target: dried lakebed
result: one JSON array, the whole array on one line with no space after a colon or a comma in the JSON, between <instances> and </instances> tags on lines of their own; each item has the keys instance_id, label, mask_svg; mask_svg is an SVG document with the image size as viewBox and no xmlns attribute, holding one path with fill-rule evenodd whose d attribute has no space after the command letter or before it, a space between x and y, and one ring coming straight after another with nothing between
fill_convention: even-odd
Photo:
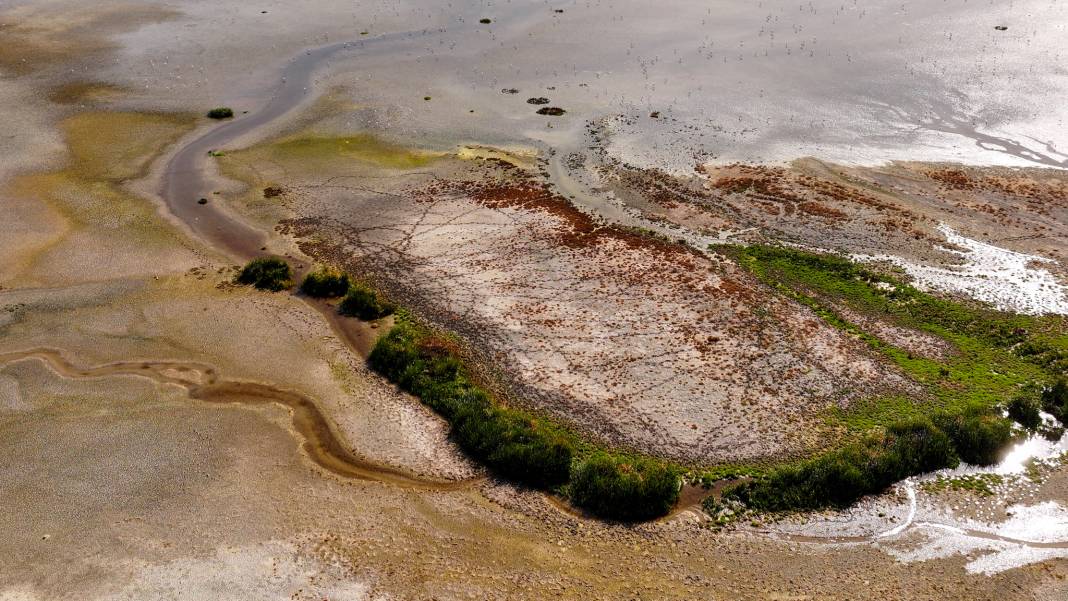
<instances>
[{"instance_id":1,"label":"dried lakebed","mask_svg":"<svg viewBox=\"0 0 1068 601\"><path fill-rule=\"evenodd\" d=\"M289 409L294 432L304 440L303 448L308 458L324 470L342 477L376 481L409 488L436 490L455 490L472 486L476 481L459 481L424 479L393 467L377 464L355 455L341 442L314 400L295 392L278 389L266 384L222 379L214 367L189 362L149 361L118 362L85 368L77 366L68 361L61 352L53 349L36 349L27 351L0 354L0 366L21 361L36 360L43 362L63 378L94 379L122 376L146 378L158 383L177 386L186 390L190 399L210 403L257 405L265 403L274 403Z\"/></svg>"},{"instance_id":2,"label":"dried lakebed","mask_svg":"<svg viewBox=\"0 0 1068 601\"><path fill-rule=\"evenodd\" d=\"M713 533L699 527L700 511L683 509L666 521L625 528L556 511L542 496L491 481L452 492L339 477L314 463L284 402L208 403L194 400L186 387L128 375L63 378L42 359L13 360L0 369L0 405L4 406L4 524L10 536L0 556L0 596L37 600L169 597L542 598L767 598L769 595L855 598L1064 598L1063 560L1003 571L983 566L996 560L972 543L943 545L915 526L872 544L810 544L743 532ZM463 170L449 157L451 140L480 140L458 152L471 164L493 158L535 170L545 163L519 144L492 148L498 138L476 132L455 136L447 115L456 112L478 125L482 132L502 132L510 143L530 135L554 146L564 130L589 116L592 106L581 98L589 90L603 111L606 88L582 82L582 64L551 75L521 73L523 64L510 58L530 54L528 43L509 50L509 41L527 38L529 25L547 21L499 6L495 15L463 14L469 24L482 17L493 18L477 31L463 29L455 63L448 62L455 8L384 6L385 19L365 21L369 4L340 6L319 0L295 8L276 3L268 12L231 2L240 26L218 19L218 8L189 0L171 3L151 24L137 31L138 12L118 2L89 5L60 0L46 8L34 1L16 0L16 10L2 9L3 30L16 36L1 64L37 70L35 51L56 67L30 78L8 80L17 89L65 84L51 95L48 88L22 98L64 98L66 112L88 104L100 112L83 129L99 134L87 150L119 161L99 161L113 167L125 163L126 141L108 136L115 119L131 111L188 111L191 97L251 110L271 95L251 84L308 45L344 39L358 30L377 32L427 26L423 52L394 52L395 47L367 66L349 60L349 75L314 75L323 103L308 97L307 110L291 111L275 122L290 140L288 151L313 149L304 127L345 158L318 162L321 181L301 182L309 156L293 163L252 161L243 151L202 160L232 179L246 159L283 194L270 199L260 197L260 179L241 172L236 179L251 183L244 196L204 173L205 190L192 191L190 203L209 199L194 216L208 217L208 208L232 209L228 215L265 237L248 241L246 253L260 249L299 257L290 240L270 234L278 221L302 217L295 209L329 190L401 202L413 191L425 190L436 169ZM278 383L270 389L298 390L324 412L359 455L448 479L437 467L457 454L445 438L445 427L414 400L400 396L367 371L352 347L367 350L375 335L360 329L340 343L352 322L331 322L333 329L296 297L229 287L225 246L206 248L182 235L197 228L180 228L181 261L147 259L139 240L131 243L131 215L154 224L153 206L134 198L146 212L123 214L117 222L114 201L100 201L110 210L98 215L85 212L83 196L99 196L98 176L79 178L47 203L79 218L78 234L42 261L36 252L0 235L17 259L4 267L15 279L4 279L8 313L0 315L7 351L60 348L80 372L133 358L175 358L162 364L209 367L240 382ZM676 195L678 182L655 180L660 194L625 195L640 188L630 184L615 187L611 170L585 180L593 189L563 188L580 161L569 155L551 157L549 180L578 205L609 209L632 219L634 224L696 242L781 240L817 247L823 240L841 253L887 253L918 260L947 255L923 250L927 241L942 239L933 225L944 221L963 236L1033 255L1057 257L1057 209L1049 217L1032 210L1056 191L1039 176L1033 205L1024 210L992 194L990 206L977 207L990 193L972 188L946 194L963 205L955 218L930 219L917 228L929 237L914 245L921 256L912 255L907 235L870 236L903 220L869 214L852 223L852 209L839 199L749 193L717 177L697 178L685 186L711 185L708 197ZM840 30L856 31L840 13L828 14L817 1L812 12L790 20L788 7L744 9L700 26L673 6L652 17L643 13L641 35L628 34L620 47L646 37L663 17L693 23L700 36L746 29L745 13L783 13L771 32L802 58L789 36L790 22L802 20L805 31L794 36L815 36L817 13L841 23ZM679 141L694 120L669 105L673 91L657 81L651 109L627 106L623 111L648 116L635 125L621 122L613 151L637 150L648 139L635 131L667 133ZM956 524L928 507L960 507L961 515L996 523L1007 509L994 504L980 508L953 485L917 486L916 523ZM1003 494L1010 507L1036 507L1019 513L997 530L1011 539L1047 541L1022 529L1037 520L1050 500L1063 502L1063 482L1055 466L1047 483ZM954 347L839 304L843 318L939 362L957 356ZM551 240L533 251L556 257L553 242L563 242L582 259L611 261L613 248L594 254L581 241L645 243L646 235L553 230ZM909 506L902 493L871 499L824 530L843 537L863 533L851 520L873 524L877 510L906 518ZM504 215L468 213L447 236L486 224L507 227L526 210L513 197L479 199ZM34 149L18 145L25 131L34 133L36 148L44 121L20 118L47 110L48 102L19 102L17 111L3 108L15 126L17 165ZM19 218L42 203L14 202L8 229L20 238L62 239L49 222L33 223ZM370 243L349 253L396 253L397 275L425 268L424 258L401 243L376 246L370 231L359 231ZM567 6L565 13L549 13L554 38L603 16L602 7ZM463 238L472 251L463 270L496 266L506 273L515 262L475 257L492 226ZM648 61L646 46L636 47L634 59L655 77L693 68L691 55L680 56L679 67ZM504 291L520 303L528 285L557 275L551 269L519 274ZM553 104L567 108L567 115L538 119L523 99L551 95ZM449 68L461 62L490 91L476 99L456 79L464 70ZM478 65L470 47L489 48L502 82ZM575 313L527 314L516 321L547 327ZM735 64L730 47L719 39L704 47L710 67L727 54ZM1002 211L997 231L990 236L989 220L961 221L971 211ZM688 171L692 155L661 144L648 155L663 158L666 150ZM579 217L541 194L527 198L569 220ZM396 134L393 148L369 143L363 128ZM986 15L962 28L953 24L956 39L974 24L979 33L995 34L985 21L1010 14ZM523 87L516 112L502 105L501 87ZM886 69L872 69L870 52L851 54L856 66L883 78ZM103 75L109 86L67 86L69 78ZM548 337L556 353L568 352L567 374L576 355L567 339ZM229 144L232 149L274 138L265 129ZM70 51L77 64L63 63L64 45L90 42L92 53ZM122 21L116 39L99 41L113 32L92 15L102 13L108 21ZM419 136L433 151L396 152ZM820 50L832 43L836 29L819 26ZM885 171L855 171L830 178L885 177ZM961 62L970 62L971 39L954 45ZM538 68L552 61L552 45L533 56ZM1050 228L1045 237L1022 239L1036 223ZM477 327L483 319L476 302L463 308ZM601 292L587 290L581 307L602 303ZM736 63L747 73L780 59ZM352 267L369 276L388 272L375 270L373 260ZM591 338L591 345L613 346L627 337ZM754 283L744 271L731 274L731 283L747 286ZM139 268L119 271L114 260L139 259ZM103 290L147 290L134 295L94 296ZM509 366L508 356L486 356L486 366ZM425 224L444 203L424 202ZM1015 20L1000 45L1026 30ZM918 187L931 186L922 171L908 173ZM873 526L869 533L892 531L905 521ZM423 306L434 309L435 287L422 296ZM134 175L108 173L116 188ZM874 4L866 13L880 22L886 15ZM700 106L736 105L714 96ZM939 28L918 28L926 38L940 36ZM973 186L959 175L945 173L945 180ZM825 110L823 101L790 103ZM957 13L956 0L934 13ZM718 80L731 81L718 68L707 72ZM164 141L133 127L135 137ZM0 107L11 100L10 87L0 94ZM357 148L343 152L335 135ZM867 209L889 206L884 195ZM737 88L744 97L755 97L755 89ZM992 84L1020 81L990 76ZM462 280L465 285L481 285L478 277ZM588 57L602 69L604 56ZM383 218L379 230L398 222ZM818 537L816 525L801 531ZM320 306L320 315L332 317L333 311Z\"/></svg>"}]
</instances>

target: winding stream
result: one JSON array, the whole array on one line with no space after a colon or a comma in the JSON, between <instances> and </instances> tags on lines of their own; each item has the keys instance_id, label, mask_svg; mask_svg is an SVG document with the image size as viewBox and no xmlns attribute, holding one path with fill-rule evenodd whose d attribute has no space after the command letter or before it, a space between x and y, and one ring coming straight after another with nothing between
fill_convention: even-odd
<instances>
[{"instance_id":1,"label":"winding stream","mask_svg":"<svg viewBox=\"0 0 1068 601\"><path fill-rule=\"evenodd\" d=\"M89 379L122 376L132 376L146 378L158 383L177 386L186 389L189 398L209 403L250 405L277 404L289 409L294 430L303 440L303 448L310 459L318 466L332 473L347 478L383 482L410 488L437 490L455 490L469 487L475 480L458 481L427 479L403 470L371 462L351 452L341 441L314 400L298 393L255 382L222 379L214 367L198 362L155 361L118 362L85 368L74 365L55 349L40 348L26 351L0 354L0 366L22 361L35 360L42 362L58 375L70 379Z\"/></svg>"},{"instance_id":2,"label":"winding stream","mask_svg":"<svg viewBox=\"0 0 1068 601\"><path fill-rule=\"evenodd\" d=\"M351 47L352 43L340 43L311 50L293 60L282 72L281 80L272 98L264 108L250 115L242 116L212 129L187 143L175 152L165 167L162 182L162 196L170 212L189 227L194 234L212 246L228 253L239 260L244 260L262 253L267 235L242 221L214 203L198 204L199 199L212 199L212 191L206 172L206 158L212 150L219 149L241 137L261 131L313 96L311 82L312 76L321 63L340 52Z\"/></svg>"}]
</instances>

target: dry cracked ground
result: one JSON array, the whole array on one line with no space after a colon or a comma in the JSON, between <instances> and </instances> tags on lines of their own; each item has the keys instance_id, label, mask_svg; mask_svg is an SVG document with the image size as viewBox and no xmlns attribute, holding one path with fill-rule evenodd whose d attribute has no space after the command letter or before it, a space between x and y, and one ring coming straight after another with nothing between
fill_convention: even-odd
<instances>
[{"instance_id":1,"label":"dry cracked ground","mask_svg":"<svg viewBox=\"0 0 1068 601\"><path fill-rule=\"evenodd\" d=\"M0 601L159 599L1063 599L1068 593L1068 563L1052 554L988 573L967 568L981 548L925 556L915 538L846 544L765 534L759 525L714 533L696 507L638 527L607 524L571 515L546 496L496 481L458 452L440 418L369 371L345 326L295 295L266 293L232 285L236 262L171 214L157 192L166 160L185 141L216 126L199 115L219 98L253 112L265 104L280 67L306 49L362 35L445 28L457 15L432 3L344 3L79 2L55 0L0 5L0 199L5 213L0 235L0 557ZM267 232L269 249L301 263L341 264L426 319L459 336L504 398L549 412L594 438L700 466L794 456L834 443L826 412L879 393L919 394L915 384L860 343L759 282L724 256L703 251L710 240L781 241L865 255L889 254L935 265L961 260L943 247L942 223L973 238L1056 261L1046 268L1063 282L1068 214L1064 172L914 163L852 168L806 159L781 167L723 163L681 176L613 159L598 122L589 123L582 152L557 155L540 134L536 143L478 139L476 126L448 140L440 131L423 140L404 124L416 109L396 106L366 87L365 72L340 68L314 78L318 92L276 124L206 159L214 189L206 206ZM915 331L886 333L920 353L949 352ZM1058 471L1037 494L1041 500L1065 501ZM372 340L387 324L363 324L356 334ZM469 5L460 12L473 24L485 7Z\"/></svg>"}]
</instances>

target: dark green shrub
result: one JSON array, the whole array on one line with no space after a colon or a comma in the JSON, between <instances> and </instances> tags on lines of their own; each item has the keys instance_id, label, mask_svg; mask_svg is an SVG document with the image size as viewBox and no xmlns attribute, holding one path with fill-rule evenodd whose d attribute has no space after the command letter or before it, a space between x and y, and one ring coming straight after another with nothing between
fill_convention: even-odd
<instances>
[{"instance_id":1,"label":"dark green shrub","mask_svg":"<svg viewBox=\"0 0 1068 601\"><path fill-rule=\"evenodd\" d=\"M357 283L352 283L339 306L339 310L343 315L355 317L366 321L378 319L394 313L394 307L380 298L376 291L364 285Z\"/></svg>"},{"instance_id":2,"label":"dark green shrub","mask_svg":"<svg viewBox=\"0 0 1068 601\"><path fill-rule=\"evenodd\" d=\"M288 263L278 257L260 257L252 260L246 264L236 279L239 284L252 285L259 289L273 291L281 291L291 286L293 282L290 281L291 273Z\"/></svg>"},{"instance_id":3,"label":"dark green shrub","mask_svg":"<svg viewBox=\"0 0 1068 601\"><path fill-rule=\"evenodd\" d=\"M1001 452L1012 439L1011 421L986 410L971 410L956 414L945 414L936 416L935 422L951 439L957 454L962 461L975 465L992 465L999 460Z\"/></svg>"},{"instance_id":4,"label":"dark green shrub","mask_svg":"<svg viewBox=\"0 0 1068 601\"><path fill-rule=\"evenodd\" d=\"M345 295L349 291L350 283L348 275L335 269L324 267L308 274L301 285L301 292L309 296L319 298L331 298Z\"/></svg>"},{"instance_id":5,"label":"dark green shrub","mask_svg":"<svg viewBox=\"0 0 1068 601\"><path fill-rule=\"evenodd\" d=\"M573 502L599 516L624 521L646 520L665 515L677 502L680 489L680 474L676 468L657 460L596 452L577 467L570 485L570 495Z\"/></svg>"},{"instance_id":6,"label":"dark green shrub","mask_svg":"<svg viewBox=\"0 0 1068 601\"><path fill-rule=\"evenodd\" d=\"M740 501L750 508L763 511L785 511L818 509L828 507L847 507L865 495L881 492L896 482L913 475L957 465L959 461L948 436L925 418L899 422L881 433L873 433L863 440L794 466L779 467L761 478L735 485L724 491L724 498Z\"/></svg>"},{"instance_id":7,"label":"dark green shrub","mask_svg":"<svg viewBox=\"0 0 1068 601\"><path fill-rule=\"evenodd\" d=\"M1040 403L1038 399L1029 395L1023 394L1011 400L1007 406L1007 410L1009 417L1030 431L1035 431L1040 427L1042 422L1040 414Z\"/></svg>"},{"instance_id":8,"label":"dark green shrub","mask_svg":"<svg viewBox=\"0 0 1068 601\"><path fill-rule=\"evenodd\" d=\"M460 361L451 343L435 337L407 321L401 321L377 342L369 357L369 364L376 370L405 390L414 394L450 422L454 439L471 456L482 461L498 475L539 488L550 488L567 482L574 449L572 441L548 422L514 409L495 406L487 393L467 380Z\"/></svg>"},{"instance_id":9,"label":"dark green shrub","mask_svg":"<svg viewBox=\"0 0 1068 601\"><path fill-rule=\"evenodd\" d=\"M554 434L549 425L518 411L476 403L457 404L454 414L454 437L463 449L486 463L493 471L502 476L541 488L549 488L566 482L569 476L572 452L570 444L563 438Z\"/></svg>"},{"instance_id":10,"label":"dark green shrub","mask_svg":"<svg viewBox=\"0 0 1068 601\"><path fill-rule=\"evenodd\" d=\"M1068 426L1068 381L1062 378L1049 387L1043 390L1041 394L1041 403L1044 410L1052 415L1062 423Z\"/></svg>"},{"instance_id":11,"label":"dark green shrub","mask_svg":"<svg viewBox=\"0 0 1068 601\"><path fill-rule=\"evenodd\" d=\"M212 119L225 119L232 118L234 114L232 109L228 107L218 107L212 109L208 111L207 116Z\"/></svg>"}]
</instances>

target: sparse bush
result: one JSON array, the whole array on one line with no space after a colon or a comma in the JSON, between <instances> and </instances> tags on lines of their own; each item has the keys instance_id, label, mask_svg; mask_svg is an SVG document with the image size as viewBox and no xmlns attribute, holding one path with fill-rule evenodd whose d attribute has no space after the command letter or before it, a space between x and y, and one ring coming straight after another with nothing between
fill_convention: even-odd
<instances>
[{"instance_id":1,"label":"sparse bush","mask_svg":"<svg viewBox=\"0 0 1068 601\"><path fill-rule=\"evenodd\" d=\"M350 287L350 281L348 275L333 268L324 267L308 273L301 285L301 291L306 295L317 298L331 298L345 295Z\"/></svg>"},{"instance_id":2,"label":"sparse bush","mask_svg":"<svg viewBox=\"0 0 1068 601\"><path fill-rule=\"evenodd\" d=\"M935 422L949 437L953 442L954 447L959 458L969 464L986 466L994 464L999 460L1001 452L1012 439L1011 421L988 411L973 409L960 413L935 416Z\"/></svg>"},{"instance_id":3,"label":"sparse bush","mask_svg":"<svg viewBox=\"0 0 1068 601\"><path fill-rule=\"evenodd\" d=\"M376 344L369 357L371 366L403 389L414 394L450 422L454 439L470 455L482 461L499 475L540 488L550 488L568 481L574 442L549 422L518 410L496 406L486 392L468 381L452 344L402 320Z\"/></svg>"},{"instance_id":4,"label":"sparse bush","mask_svg":"<svg viewBox=\"0 0 1068 601\"><path fill-rule=\"evenodd\" d=\"M228 107L218 107L212 109L208 111L207 116L212 119L225 119L232 118L234 114L232 109Z\"/></svg>"},{"instance_id":5,"label":"sparse bush","mask_svg":"<svg viewBox=\"0 0 1068 601\"><path fill-rule=\"evenodd\" d=\"M667 514L678 500L680 485L680 473L673 466L651 459L596 452L577 467L570 485L570 494L573 502L599 516L624 521L634 521L651 519Z\"/></svg>"},{"instance_id":6,"label":"sparse bush","mask_svg":"<svg viewBox=\"0 0 1068 601\"><path fill-rule=\"evenodd\" d=\"M357 283L352 283L339 306L339 310L343 315L355 317L367 321L379 319L392 314L395 309L392 304L384 301L380 298L376 291L365 285Z\"/></svg>"},{"instance_id":7,"label":"sparse bush","mask_svg":"<svg viewBox=\"0 0 1068 601\"><path fill-rule=\"evenodd\" d=\"M1035 431L1041 426L1042 422L1040 414L1040 404L1037 398L1025 394L1021 394L1010 401L1007 406L1008 416L1025 428L1031 431Z\"/></svg>"},{"instance_id":8,"label":"sparse bush","mask_svg":"<svg viewBox=\"0 0 1068 601\"><path fill-rule=\"evenodd\" d=\"M259 257L248 262L237 277L236 281L241 284L254 286L258 289L273 291L281 291L291 286L291 271L288 263L278 257Z\"/></svg>"}]
</instances>

